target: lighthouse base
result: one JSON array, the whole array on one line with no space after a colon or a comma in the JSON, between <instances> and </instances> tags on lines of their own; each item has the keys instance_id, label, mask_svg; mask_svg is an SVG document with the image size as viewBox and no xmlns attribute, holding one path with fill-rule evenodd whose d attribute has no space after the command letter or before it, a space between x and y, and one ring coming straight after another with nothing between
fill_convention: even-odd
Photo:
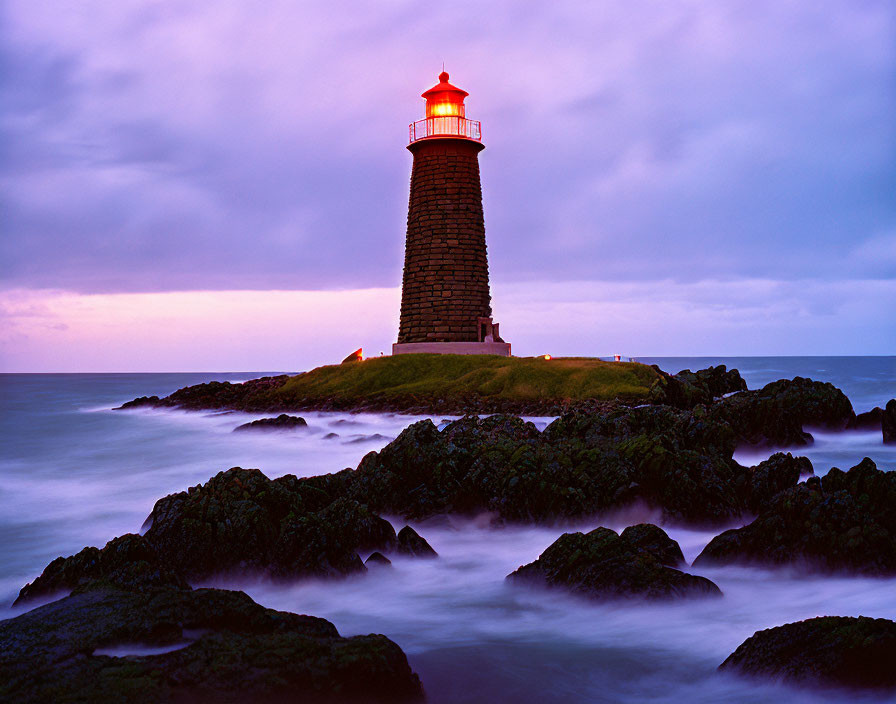
<instances>
[{"instance_id":1,"label":"lighthouse base","mask_svg":"<svg viewBox=\"0 0 896 704\"><path fill-rule=\"evenodd\" d=\"M511 344L504 342L421 342L419 343L395 343L392 347L392 354L450 354L473 355L497 355L507 357L511 356Z\"/></svg>"}]
</instances>

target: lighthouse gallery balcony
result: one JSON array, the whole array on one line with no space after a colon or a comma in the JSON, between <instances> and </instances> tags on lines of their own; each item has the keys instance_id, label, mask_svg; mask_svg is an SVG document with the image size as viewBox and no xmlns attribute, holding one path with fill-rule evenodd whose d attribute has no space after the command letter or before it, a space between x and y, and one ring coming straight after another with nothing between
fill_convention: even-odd
<instances>
[{"instance_id":1,"label":"lighthouse gallery balcony","mask_svg":"<svg viewBox=\"0 0 896 704\"><path fill-rule=\"evenodd\" d=\"M470 120L465 117L454 115L428 117L414 122L409 125L409 142L413 143L422 139L443 137L464 138L479 142L481 142L481 121Z\"/></svg>"}]
</instances>

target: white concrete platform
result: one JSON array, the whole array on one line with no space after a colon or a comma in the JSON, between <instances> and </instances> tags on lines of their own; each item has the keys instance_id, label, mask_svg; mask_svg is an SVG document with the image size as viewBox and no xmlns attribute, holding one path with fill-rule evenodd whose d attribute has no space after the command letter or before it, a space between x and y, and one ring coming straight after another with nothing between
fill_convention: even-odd
<instances>
[{"instance_id":1,"label":"white concrete platform","mask_svg":"<svg viewBox=\"0 0 896 704\"><path fill-rule=\"evenodd\" d=\"M392 347L392 355L421 353L434 354L490 355L497 355L507 357L511 356L511 344L504 342L427 342L423 343L395 343Z\"/></svg>"}]
</instances>

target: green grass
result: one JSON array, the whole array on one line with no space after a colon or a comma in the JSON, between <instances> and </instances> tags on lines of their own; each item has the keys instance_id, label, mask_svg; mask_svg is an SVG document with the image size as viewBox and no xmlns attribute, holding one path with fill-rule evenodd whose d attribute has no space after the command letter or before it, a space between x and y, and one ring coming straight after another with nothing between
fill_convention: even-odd
<instances>
[{"instance_id":1,"label":"green grass","mask_svg":"<svg viewBox=\"0 0 896 704\"><path fill-rule=\"evenodd\" d=\"M645 398L657 375L651 367L637 363L607 362L591 358L527 358L472 355L411 354L376 358L361 362L324 366L291 378L274 393L280 398L310 401L315 399L338 398L343 401L381 399L420 398L459 399L476 397L514 401L573 401Z\"/></svg>"}]
</instances>

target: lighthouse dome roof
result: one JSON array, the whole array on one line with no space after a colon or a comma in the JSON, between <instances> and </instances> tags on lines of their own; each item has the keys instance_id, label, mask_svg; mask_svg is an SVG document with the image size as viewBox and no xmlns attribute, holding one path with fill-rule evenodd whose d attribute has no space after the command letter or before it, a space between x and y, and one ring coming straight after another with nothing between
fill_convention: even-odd
<instances>
[{"instance_id":1,"label":"lighthouse dome roof","mask_svg":"<svg viewBox=\"0 0 896 704\"><path fill-rule=\"evenodd\" d=\"M428 99L437 94L448 93L456 93L459 97L463 98L469 95L469 93L453 85L449 81L449 74L444 71L439 76L439 83L423 93L422 92L422 97Z\"/></svg>"}]
</instances>

